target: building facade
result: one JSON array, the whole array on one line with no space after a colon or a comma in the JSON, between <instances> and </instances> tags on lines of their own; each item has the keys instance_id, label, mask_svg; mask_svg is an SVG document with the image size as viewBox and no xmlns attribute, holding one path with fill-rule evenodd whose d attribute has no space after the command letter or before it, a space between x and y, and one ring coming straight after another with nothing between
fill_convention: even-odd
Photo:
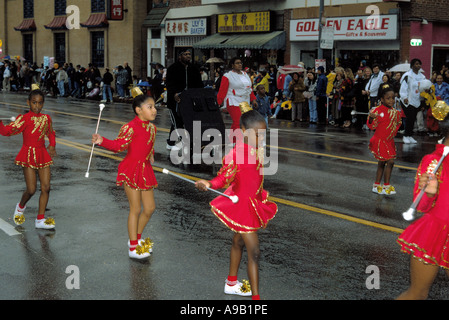
<instances>
[{"instance_id":1,"label":"building facade","mask_svg":"<svg viewBox=\"0 0 449 320\"><path fill-rule=\"evenodd\" d=\"M86 66L90 63L94 64L102 71L107 67L112 70L115 66L128 62L135 74L146 74L146 66L142 62L146 51L145 46L146 40L142 33L142 23L152 2L139 0L0 0L0 14L1 18L0 33L0 39L2 43L2 51L0 57L10 57L46 65L65 62Z\"/></svg>"},{"instance_id":2,"label":"building facade","mask_svg":"<svg viewBox=\"0 0 449 320\"><path fill-rule=\"evenodd\" d=\"M408 59L409 61L414 58L419 58L423 63L423 67L426 77L430 77L431 73L434 71L440 72L443 66L449 66L449 2L442 0L413 0L413 1L401 3L401 10L403 14L403 30L402 55L403 59Z\"/></svg>"},{"instance_id":3,"label":"building facade","mask_svg":"<svg viewBox=\"0 0 449 320\"><path fill-rule=\"evenodd\" d=\"M211 58L219 58L225 63L235 56L242 58L246 66L257 68L262 65L281 65L303 63L307 66L313 66L318 56L318 30L320 0L109 0L0 0L0 58L5 56L18 57L37 63L70 62L86 66L89 62L96 64L101 70L106 67L112 68L127 61L135 73L142 78L153 75L150 63L160 63L167 66L174 62L180 49L192 48L194 62L203 65ZM326 64L357 68L362 59L369 64L378 63L385 68L419 57L423 62L423 68L427 75L449 63L449 2L444 0L324 0L323 21L324 28L322 38L327 49L322 49Z\"/></svg>"}]
</instances>

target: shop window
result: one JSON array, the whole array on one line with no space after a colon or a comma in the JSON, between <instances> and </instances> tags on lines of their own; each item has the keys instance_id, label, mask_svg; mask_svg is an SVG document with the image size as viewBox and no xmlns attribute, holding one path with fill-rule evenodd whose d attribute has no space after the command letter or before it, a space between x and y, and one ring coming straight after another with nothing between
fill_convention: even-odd
<instances>
[{"instance_id":1,"label":"shop window","mask_svg":"<svg viewBox=\"0 0 449 320\"><path fill-rule=\"evenodd\" d=\"M55 16L66 15L66 9L67 5L66 4L66 0L55 0L55 8L54 6L55 12Z\"/></svg>"},{"instance_id":2,"label":"shop window","mask_svg":"<svg viewBox=\"0 0 449 320\"><path fill-rule=\"evenodd\" d=\"M62 64L67 61L66 60L66 38L65 33L54 33L55 53L55 57L57 63Z\"/></svg>"},{"instance_id":3,"label":"shop window","mask_svg":"<svg viewBox=\"0 0 449 320\"><path fill-rule=\"evenodd\" d=\"M91 32L91 38L92 58L92 62L95 66L99 68L103 68L104 66L104 47L105 49L104 40L104 32L102 31Z\"/></svg>"},{"instance_id":4,"label":"shop window","mask_svg":"<svg viewBox=\"0 0 449 320\"><path fill-rule=\"evenodd\" d=\"M34 0L24 0L23 3L24 15L24 19L33 18L34 18Z\"/></svg>"},{"instance_id":5,"label":"shop window","mask_svg":"<svg viewBox=\"0 0 449 320\"><path fill-rule=\"evenodd\" d=\"M105 0L91 0L91 12L94 13L102 13L106 11L105 2Z\"/></svg>"},{"instance_id":6,"label":"shop window","mask_svg":"<svg viewBox=\"0 0 449 320\"><path fill-rule=\"evenodd\" d=\"M28 61L32 62L33 60L33 34L23 34L23 39L24 53L24 57L26 61Z\"/></svg>"}]
</instances>

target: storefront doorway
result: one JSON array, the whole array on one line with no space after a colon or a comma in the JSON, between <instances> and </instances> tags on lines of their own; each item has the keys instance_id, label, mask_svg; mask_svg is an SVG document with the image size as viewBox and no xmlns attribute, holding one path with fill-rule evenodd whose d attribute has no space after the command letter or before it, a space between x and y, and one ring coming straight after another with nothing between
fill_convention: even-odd
<instances>
[{"instance_id":1,"label":"storefront doorway","mask_svg":"<svg viewBox=\"0 0 449 320\"><path fill-rule=\"evenodd\" d=\"M371 66L375 64L380 64L381 70L385 71L386 69L390 68L399 63L400 56L399 55L399 51L393 50L340 50L338 56L338 61L339 65L345 68L347 67L351 68L354 72L358 70L362 60L366 61L366 66Z\"/></svg>"},{"instance_id":2,"label":"storefront doorway","mask_svg":"<svg viewBox=\"0 0 449 320\"><path fill-rule=\"evenodd\" d=\"M442 47L438 46L434 46L432 56L433 56L432 65L432 71L440 72L443 66L449 67L449 46L444 46Z\"/></svg>"}]
</instances>

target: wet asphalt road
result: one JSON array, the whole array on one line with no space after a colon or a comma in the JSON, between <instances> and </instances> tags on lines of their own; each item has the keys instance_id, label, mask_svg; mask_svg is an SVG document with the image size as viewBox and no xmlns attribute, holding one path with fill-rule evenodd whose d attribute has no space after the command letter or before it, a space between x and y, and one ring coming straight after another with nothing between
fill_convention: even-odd
<instances>
[{"instance_id":1,"label":"wet asphalt road","mask_svg":"<svg viewBox=\"0 0 449 320\"><path fill-rule=\"evenodd\" d=\"M84 178L90 153L90 136L94 132L98 115L98 104L94 102L47 98L43 112L51 115L57 135L57 156L52 167L52 187L47 215L56 219L56 231L44 231L33 228L38 202L38 193L29 201L24 225L13 229L17 234L10 235L0 228L0 299L125 300L249 300L223 294L224 281L227 276L231 233L210 211L208 202L216 196L211 193L200 193L191 185L159 172L162 167L194 177L211 179L217 169L210 166L172 166L165 145L169 123L167 109L160 108L155 123L158 128L155 168L159 186L155 193L157 208L145 232L155 242L153 255L146 261L130 260L127 254L127 224L128 203L122 187L115 187L117 166L124 154L114 155L98 148L91 165L90 178ZM415 171L422 156L433 150L437 138L418 137L418 144L413 146L403 145L401 139L397 138L398 158L391 180L399 194L390 197L374 195L371 190L377 164L368 149L369 132L277 120L270 120L270 129L279 129L278 169L276 175L265 176L264 187L279 204L278 216L259 235L261 247L260 278L261 298L269 300L387 300L394 298L408 287L409 257L400 252L396 239L399 231L408 225L400 216L410 206ZM0 192L2 225L13 225L12 214L24 188L23 172L13 163L22 143L22 136L0 137ZM134 117L130 105L116 103L108 106L103 112L99 133L109 138L116 138L121 125ZM0 94L0 117L10 117L26 111L26 96L19 94ZM446 299L448 291L445 275L441 273L431 290L430 299ZM368 289L366 283L371 265L379 269L379 288ZM246 280L246 253L238 277ZM71 288L75 274L79 270L79 288ZM224 115L228 127L229 117Z\"/></svg>"}]
</instances>

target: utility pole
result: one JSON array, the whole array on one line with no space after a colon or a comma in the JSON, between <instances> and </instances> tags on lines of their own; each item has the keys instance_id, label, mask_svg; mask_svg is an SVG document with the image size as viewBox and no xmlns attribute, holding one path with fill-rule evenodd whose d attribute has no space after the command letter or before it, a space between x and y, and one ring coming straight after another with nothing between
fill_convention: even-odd
<instances>
[{"instance_id":1,"label":"utility pole","mask_svg":"<svg viewBox=\"0 0 449 320\"><path fill-rule=\"evenodd\" d=\"M318 59L323 59L323 49L321 49L321 44L322 30L323 24L322 26L322 21L324 9L324 0L320 0L319 17L319 30L318 49Z\"/></svg>"}]
</instances>

